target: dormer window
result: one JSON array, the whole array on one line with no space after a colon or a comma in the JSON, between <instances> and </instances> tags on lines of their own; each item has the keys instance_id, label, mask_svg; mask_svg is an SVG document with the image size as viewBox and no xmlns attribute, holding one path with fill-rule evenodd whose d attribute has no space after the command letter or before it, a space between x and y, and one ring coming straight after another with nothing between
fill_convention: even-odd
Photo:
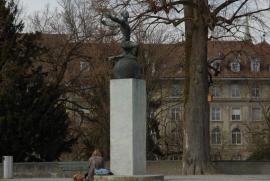
<instances>
[{"instance_id":1,"label":"dormer window","mask_svg":"<svg viewBox=\"0 0 270 181\"><path fill-rule=\"evenodd\" d=\"M214 69L216 71L220 71L221 69L221 67L220 62L216 61L212 63L211 64L211 65Z\"/></svg>"},{"instance_id":2,"label":"dormer window","mask_svg":"<svg viewBox=\"0 0 270 181\"><path fill-rule=\"evenodd\" d=\"M236 60L235 58L235 60L231 62L231 71L236 72L240 72L240 63L237 58Z\"/></svg>"},{"instance_id":3,"label":"dormer window","mask_svg":"<svg viewBox=\"0 0 270 181\"><path fill-rule=\"evenodd\" d=\"M260 62L256 59L254 60L252 60L251 63L251 71L254 72L259 72L260 70Z\"/></svg>"},{"instance_id":4,"label":"dormer window","mask_svg":"<svg viewBox=\"0 0 270 181\"><path fill-rule=\"evenodd\" d=\"M80 61L80 62L80 69L81 71L85 70L89 71L89 66L90 68L89 63L90 62Z\"/></svg>"},{"instance_id":5,"label":"dormer window","mask_svg":"<svg viewBox=\"0 0 270 181\"><path fill-rule=\"evenodd\" d=\"M182 64L178 64L177 67L178 70L177 73L182 73L183 71L183 65Z\"/></svg>"},{"instance_id":6,"label":"dormer window","mask_svg":"<svg viewBox=\"0 0 270 181\"><path fill-rule=\"evenodd\" d=\"M231 71L234 72L239 72L240 71L240 67L241 55L239 54L235 56L233 60L232 60L230 64L231 68Z\"/></svg>"},{"instance_id":7,"label":"dormer window","mask_svg":"<svg viewBox=\"0 0 270 181\"><path fill-rule=\"evenodd\" d=\"M240 70L240 63L238 61L235 61L231 62L231 71L234 72L239 72Z\"/></svg>"}]
</instances>

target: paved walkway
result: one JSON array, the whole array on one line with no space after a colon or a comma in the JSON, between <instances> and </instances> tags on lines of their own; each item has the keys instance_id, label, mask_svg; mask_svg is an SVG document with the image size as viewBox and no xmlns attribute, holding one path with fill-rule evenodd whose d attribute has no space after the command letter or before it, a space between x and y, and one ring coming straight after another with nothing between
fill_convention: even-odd
<instances>
[{"instance_id":1,"label":"paved walkway","mask_svg":"<svg viewBox=\"0 0 270 181\"><path fill-rule=\"evenodd\" d=\"M13 179L0 179L0 181L73 181L73 179L71 178L17 178Z\"/></svg>"},{"instance_id":2,"label":"paved walkway","mask_svg":"<svg viewBox=\"0 0 270 181\"><path fill-rule=\"evenodd\" d=\"M270 181L270 175L205 175L201 176L166 176L165 179L167 181Z\"/></svg>"},{"instance_id":3,"label":"paved walkway","mask_svg":"<svg viewBox=\"0 0 270 181\"><path fill-rule=\"evenodd\" d=\"M165 181L270 181L270 175L205 175L201 176L167 176L165 177ZM73 179L71 178L22 178L24 179L17 178L15 179L0 179L0 181L73 181Z\"/></svg>"}]
</instances>

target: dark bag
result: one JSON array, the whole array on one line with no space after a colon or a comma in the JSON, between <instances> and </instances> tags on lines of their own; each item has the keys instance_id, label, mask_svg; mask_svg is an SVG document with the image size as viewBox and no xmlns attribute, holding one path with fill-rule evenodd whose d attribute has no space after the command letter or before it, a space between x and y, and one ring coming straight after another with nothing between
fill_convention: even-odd
<instances>
[{"instance_id":1,"label":"dark bag","mask_svg":"<svg viewBox=\"0 0 270 181\"><path fill-rule=\"evenodd\" d=\"M85 180L88 176L88 172L87 171L84 175Z\"/></svg>"}]
</instances>

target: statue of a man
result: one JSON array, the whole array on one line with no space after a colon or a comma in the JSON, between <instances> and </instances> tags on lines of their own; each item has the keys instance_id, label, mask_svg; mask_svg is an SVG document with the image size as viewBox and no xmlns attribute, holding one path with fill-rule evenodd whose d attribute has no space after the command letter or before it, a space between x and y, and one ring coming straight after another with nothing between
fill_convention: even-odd
<instances>
[{"instance_id":1,"label":"statue of a man","mask_svg":"<svg viewBox=\"0 0 270 181\"><path fill-rule=\"evenodd\" d=\"M111 12L108 12L104 13L104 16L114 22L117 23L120 28L120 30L122 33L123 37L123 41L130 41L131 28L130 27L128 21L129 15L128 11L125 10L120 13L121 17L113 16ZM103 24L110 27L117 27L117 25L113 23L111 23L102 19L101 22Z\"/></svg>"}]
</instances>

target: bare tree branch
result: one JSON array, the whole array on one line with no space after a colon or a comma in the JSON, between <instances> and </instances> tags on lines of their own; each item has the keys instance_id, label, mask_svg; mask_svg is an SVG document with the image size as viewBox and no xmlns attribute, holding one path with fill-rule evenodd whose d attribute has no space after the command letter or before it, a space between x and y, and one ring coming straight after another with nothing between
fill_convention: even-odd
<instances>
[{"instance_id":1,"label":"bare tree branch","mask_svg":"<svg viewBox=\"0 0 270 181\"><path fill-rule=\"evenodd\" d=\"M226 0L225 2L220 5L216 8L214 9L213 14L215 16L221 11L225 8L234 3L240 0Z\"/></svg>"},{"instance_id":2,"label":"bare tree branch","mask_svg":"<svg viewBox=\"0 0 270 181\"><path fill-rule=\"evenodd\" d=\"M237 14L239 10L229 19L226 18L221 16L217 16L217 22L221 21L219 22L223 23L232 24L233 21L240 18L250 16L254 14L256 14L262 12L269 11L270 9L270 7L266 8L265 8L254 11L249 12L239 15L235 15Z\"/></svg>"}]
</instances>

